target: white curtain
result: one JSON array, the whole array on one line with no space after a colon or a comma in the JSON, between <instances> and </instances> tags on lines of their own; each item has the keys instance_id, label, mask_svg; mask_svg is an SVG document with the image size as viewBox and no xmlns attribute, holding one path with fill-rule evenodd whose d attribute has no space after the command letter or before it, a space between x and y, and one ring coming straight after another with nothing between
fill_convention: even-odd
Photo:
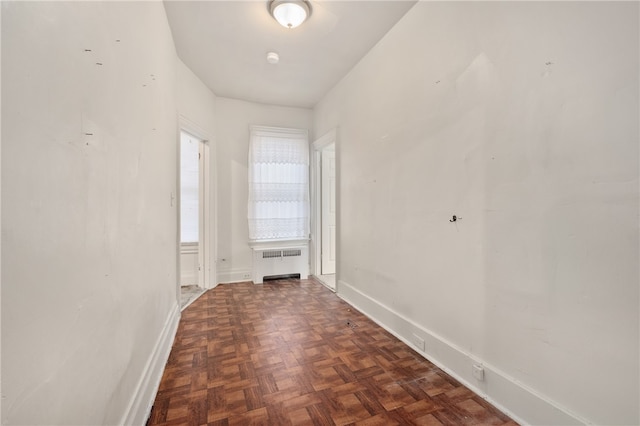
<instances>
[{"instance_id":1,"label":"white curtain","mask_svg":"<svg viewBox=\"0 0 640 426\"><path fill-rule=\"evenodd\" d=\"M250 133L249 162L249 189L248 212L249 234L250 240L276 240L307 239L309 234L309 154L307 130L271 128L252 126Z\"/></svg>"}]
</instances>

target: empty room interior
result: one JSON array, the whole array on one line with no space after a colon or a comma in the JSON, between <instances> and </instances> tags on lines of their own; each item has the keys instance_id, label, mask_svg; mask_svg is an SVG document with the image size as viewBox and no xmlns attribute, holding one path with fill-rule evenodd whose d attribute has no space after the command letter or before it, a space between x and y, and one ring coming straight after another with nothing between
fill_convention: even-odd
<instances>
[{"instance_id":1,"label":"empty room interior","mask_svg":"<svg viewBox=\"0 0 640 426\"><path fill-rule=\"evenodd\" d=\"M266 0L258 1L1 1L1 425L106 425L185 424L463 424L476 407L494 407L496 416L473 423L552 425L640 425L640 299L639 198L640 2L570 2ZM166 386L198 387L201 405L182 403ZM444 401L458 391L472 398L446 412ZM169 372L180 363L194 368L183 384ZM419 390L437 374L449 387L436 391ZM199 345L210 352L171 352L173 345ZM395 376L415 368L418 376L402 380ZM234 392L223 378L244 380ZM337 349L357 346L358 355L345 355ZM241 367L229 364L241 355L247 357ZM378 401L369 398L379 384Z\"/></svg>"}]
</instances>

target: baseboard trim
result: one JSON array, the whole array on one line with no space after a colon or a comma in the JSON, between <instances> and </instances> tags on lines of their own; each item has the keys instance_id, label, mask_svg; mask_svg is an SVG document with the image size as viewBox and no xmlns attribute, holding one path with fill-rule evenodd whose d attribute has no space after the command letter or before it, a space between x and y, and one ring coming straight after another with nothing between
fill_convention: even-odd
<instances>
[{"instance_id":1,"label":"baseboard trim","mask_svg":"<svg viewBox=\"0 0 640 426\"><path fill-rule=\"evenodd\" d=\"M217 278L217 283L227 283L248 282L252 280L251 275L251 269L240 269L238 270L218 271Z\"/></svg>"},{"instance_id":2,"label":"baseboard trim","mask_svg":"<svg viewBox=\"0 0 640 426\"><path fill-rule=\"evenodd\" d=\"M169 356L178 327L180 316L179 306L176 304L170 312L154 348L148 360L131 402L120 423L122 425L144 425L149 417L154 400L157 393L164 369Z\"/></svg>"},{"instance_id":3,"label":"baseboard trim","mask_svg":"<svg viewBox=\"0 0 640 426\"><path fill-rule=\"evenodd\" d=\"M339 280L338 296L354 307L430 361L459 381L520 424L584 425L588 422L560 407L544 396L518 382L497 368L470 354L452 343L419 325L365 294L343 280ZM472 364L481 364L484 369L485 381L478 381L473 375ZM416 347L412 340L414 334L425 340L425 350Z\"/></svg>"}]
</instances>

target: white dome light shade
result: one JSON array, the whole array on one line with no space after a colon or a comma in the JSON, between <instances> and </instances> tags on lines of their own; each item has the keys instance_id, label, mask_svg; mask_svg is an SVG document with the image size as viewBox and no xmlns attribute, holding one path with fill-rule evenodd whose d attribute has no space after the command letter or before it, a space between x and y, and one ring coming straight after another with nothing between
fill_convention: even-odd
<instances>
[{"instance_id":1,"label":"white dome light shade","mask_svg":"<svg viewBox=\"0 0 640 426\"><path fill-rule=\"evenodd\" d=\"M304 22L310 14L310 8L306 1L300 0L272 0L270 4L270 11L273 17L283 26L287 28L295 28Z\"/></svg>"}]
</instances>

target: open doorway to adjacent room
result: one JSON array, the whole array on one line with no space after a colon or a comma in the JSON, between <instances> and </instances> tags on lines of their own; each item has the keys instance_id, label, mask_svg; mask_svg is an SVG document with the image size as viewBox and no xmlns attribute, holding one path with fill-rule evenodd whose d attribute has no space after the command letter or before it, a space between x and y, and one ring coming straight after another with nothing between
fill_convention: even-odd
<instances>
[{"instance_id":1,"label":"open doorway to adjacent room","mask_svg":"<svg viewBox=\"0 0 640 426\"><path fill-rule=\"evenodd\" d=\"M206 216L205 199L207 184L205 177L205 141L183 130L180 133L180 238L179 251L180 255L179 270L180 297L181 310L183 309L200 296L206 289L205 264L206 253L205 220Z\"/></svg>"},{"instance_id":2,"label":"open doorway to adjacent room","mask_svg":"<svg viewBox=\"0 0 640 426\"><path fill-rule=\"evenodd\" d=\"M312 241L314 253L314 270L313 275L332 290L336 291L337 234L336 207L336 132L332 131L314 142L313 147L313 178L313 202L314 221Z\"/></svg>"}]
</instances>

